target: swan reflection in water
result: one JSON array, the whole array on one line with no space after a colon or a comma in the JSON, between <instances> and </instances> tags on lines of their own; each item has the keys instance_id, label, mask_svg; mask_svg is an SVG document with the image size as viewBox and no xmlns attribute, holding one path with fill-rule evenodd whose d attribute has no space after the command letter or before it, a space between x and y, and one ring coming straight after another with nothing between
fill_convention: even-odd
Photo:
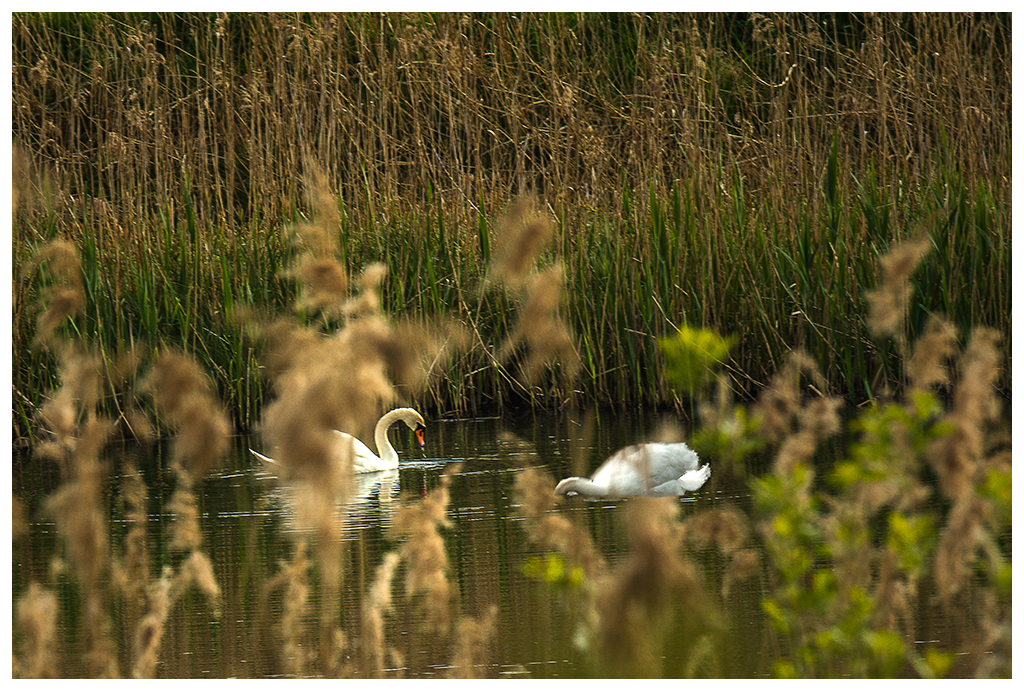
<instances>
[{"instance_id":1,"label":"swan reflection in water","mask_svg":"<svg viewBox=\"0 0 1024 691\"><path fill-rule=\"evenodd\" d=\"M381 514L381 525L388 525L394 509L392 503L399 493L398 454L388 438L388 429L401 421L414 432L415 439L422 449L424 445L425 421L417 411L411 408L397 408L383 415L376 424L374 438L379 456L356 437L334 429L329 450L331 461L340 467L350 462L352 483L349 497L338 497L338 503L345 509L347 527L360 522L368 523L373 521L373 498L377 499ZM276 475L280 473L281 463L253 449L249 449L252 455L262 462L269 473ZM299 500L294 489L286 487L282 488L289 494L292 506Z\"/></svg>"}]
</instances>

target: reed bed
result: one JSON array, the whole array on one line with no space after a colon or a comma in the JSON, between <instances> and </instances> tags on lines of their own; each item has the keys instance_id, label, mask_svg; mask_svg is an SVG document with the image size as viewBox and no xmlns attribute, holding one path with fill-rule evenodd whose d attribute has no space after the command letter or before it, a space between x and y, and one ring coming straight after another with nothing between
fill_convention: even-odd
<instances>
[{"instance_id":1,"label":"reed bed","mask_svg":"<svg viewBox=\"0 0 1024 691\"><path fill-rule=\"evenodd\" d=\"M898 240L924 234L935 249L914 277L916 300L904 326L907 337L921 334L931 313L947 314L961 330L984 323L1007 335L1000 346L1009 354L1010 276L1009 20L1007 15L48 15L14 15L14 136L20 141L14 262L21 266L52 240L62 239L81 249L86 299L75 325L115 352L157 335L201 358L240 428L251 428L267 398L250 345L232 315L240 305L280 312L290 309L297 284L283 271L295 250L278 231L310 215L304 181L322 175L336 210L337 257L350 273L381 262L391 278L380 294L387 311L430 319L454 318L489 342L502 343L517 327L512 317L520 292L480 292L510 200L534 194L548 221L539 269L562 267L560 318L572 332L578 361L553 382L482 352L467 353L434 393L438 411L478 412L525 404L557 407L577 392L598 403L663 404L679 400L658 383L657 339L686 323L739 337L731 366L735 388L754 397L790 346L812 353L832 387L860 402L906 382L893 344L873 342L864 321L867 292L879 281L876 259ZM15 286L15 431L28 436L31 407L55 380L55 362L30 350L40 285L26 269Z\"/></svg>"}]
</instances>

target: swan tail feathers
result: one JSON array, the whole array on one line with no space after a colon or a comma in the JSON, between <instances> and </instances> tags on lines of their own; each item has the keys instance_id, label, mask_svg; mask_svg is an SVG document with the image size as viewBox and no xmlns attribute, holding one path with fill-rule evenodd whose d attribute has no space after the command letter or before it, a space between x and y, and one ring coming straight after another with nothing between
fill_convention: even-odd
<instances>
[{"instance_id":1,"label":"swan tail feathers","mask_svg":"<svg viewBox=\"0 0 1024 691\"><path fill-rule=\"evenodd\" d=\"M709 465L707 464L698 469L690 471L680 476L679 481L681 488L687 491L694 491L700 488L707 480L710 476L711 472Z\"/></svg>"}]
</instances>

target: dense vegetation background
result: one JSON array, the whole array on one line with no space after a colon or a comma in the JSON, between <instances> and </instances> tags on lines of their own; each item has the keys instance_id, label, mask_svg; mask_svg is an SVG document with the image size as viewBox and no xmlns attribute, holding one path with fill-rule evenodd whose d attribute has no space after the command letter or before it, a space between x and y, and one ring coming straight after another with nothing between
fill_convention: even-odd
<instances>
[{"instance_id":1,"label":"dense vegetation background","mask_svg":"<svg viewBox=\"0 0 1024 691\"><path fill-rule=\"evenodd\" d=\"M471 612L458 601L447 508L465 478L453 463L395 512L380 564L344 535L344 505L355 497L351 462L334 429L367 435L384 406L405 399L431 417L528 407L565 410L574 465L584 473L596 407L689 406L687 441L723 476L745 484L743 503L711 490L685 509L677 498L634 497L594 511L624 520L629 544L621 559L605 561L575 499L556 499L554 468L539 466L529 441L506 439L518 522L501 520L547 554L512 566L548 586L533 592L563 614L596 676L720 675L730 670L723 637L746 630L716 611L734 584L748 580L765 647L765 672L780 677L1007 676L1012 675L1012 439L1003 404L1010 385L1011 25L1010 15L279 14L14 14L13 407L14 438L34 443L13 465L15 676L172 676L171 643L186 651L249 625L266 627L274 654L248 669L256 676L384 676L442 664L451 676L494 675L486 647L518 609ZM261 551L262 512L239 509L246 526L236 552L220 550L218 521L203 508L204 479L258 421L259 443L276 457L270 469L285 487L289 559ZM150 443L105 453L118 431L168 441L161 468ZM404 580L404 615L393 618L392 589ZM261 611L249 618L219 604L244 602ZM401 648L426 652L406 667ZM343 590L361 601L342 607Z\"/></svg>"},{"instance_id":2,"label":"dense vegetation background","mask_svg":"<svg viewBox=\"0 0 1024 691\"><path fill-rule=\"evenodd\" d=\"M1000 347L1009 354L1011 177L1011 20L1009 14L478 14L73 14L13 15L13 135L17 144L14 264L33 267L15 277L14 405L16 437L29 434L33 407L56 376L54 355L32 344L48 275L30 261L46 243L64 238L81 252L84 302L68 327L113 355L138 342L179 346L196 355L216 378L222 396L243 426L254 420L265 396L256 350L232 315L240 304L282 313L296 300L297 284L284 270L296 253L286 228L315 213L310 190L327 190L338 208L336 257L354 275L375 261L387 265L381 301L389 314L454 317L477 333L479 344L456 360L422 405L444 411L476 412L508 404L558 405L574 394L596 404L661 404L676 398L661 380L657 340L686 322L738 338L729 366L735 390L753 395L763 387L789 348L801 347L819 363L830 386L859 403L904 382L898 344L870 339L865 322L867 293L878 283L878 258L898 240L925 236L931 250L916 271L905 336L920 334L930 313L946 314L965 335L973 325L990 325L1006 335ZM485 276L507 204L532 191L554 227L541 241L537 266L561 269L561 310L579 366L555 368L531 386L487 350L516 329L515 309L529 294L486 289Z\"/></svg>"}]
</instances>

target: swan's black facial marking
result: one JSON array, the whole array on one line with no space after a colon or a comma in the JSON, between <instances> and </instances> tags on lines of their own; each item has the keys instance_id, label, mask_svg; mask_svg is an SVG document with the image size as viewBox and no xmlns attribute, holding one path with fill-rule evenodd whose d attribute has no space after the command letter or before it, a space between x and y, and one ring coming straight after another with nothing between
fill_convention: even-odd
<instances>
[{"instance_id":1,"label":"swan's black facial marking","mask_svg":"<svg viewBox=\"0 0 1024 691\"><path fill-rule=\"evenodd\" d=\"M419 422L414 430L414 434L420 446L423 447L425 446L425 426Z\"/></svg>"}]
</instances>

